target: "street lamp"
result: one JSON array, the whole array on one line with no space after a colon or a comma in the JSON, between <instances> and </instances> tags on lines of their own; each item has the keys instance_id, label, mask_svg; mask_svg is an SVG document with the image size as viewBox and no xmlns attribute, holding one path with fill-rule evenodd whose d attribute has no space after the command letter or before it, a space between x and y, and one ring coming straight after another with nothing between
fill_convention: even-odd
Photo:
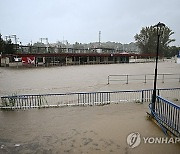
<instances>
[{"instance_id":1,"label":"street lamp","mask_svg":"<svg viewBox=\"0 0 180 154\"><path fill-rule=\"evenodd\" d=\"M164 23L160 23L160 22L152 27L156 28L154 27L156 27L157 31L157 44L156 59L155 71L154 82L154 87L152 97L152 110L154 113L155 109L156 95L156 90L157 76L157 66L158 62L159 48L159 44L161 32L163 27L165 27L165 24Z\"/></svg>"}]
</instances>

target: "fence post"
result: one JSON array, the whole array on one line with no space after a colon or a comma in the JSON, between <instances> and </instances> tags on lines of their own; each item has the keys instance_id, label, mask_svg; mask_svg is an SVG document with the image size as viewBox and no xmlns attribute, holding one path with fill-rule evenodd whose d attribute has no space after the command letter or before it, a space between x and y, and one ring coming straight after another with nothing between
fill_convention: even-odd
<instances>
[{"instance_id":1,"label":"fence post","mask_svg":"<svg viewBox=\"0 0 180 154\"><path fill-rule=\"evenodd\" d=\"M109 83L109 77L111 76L108 76L108 85Z\"/></svg>"},{"instance_id":2,"label":"fence post","mask_svg":"<svg viewBox=\"0 0 180 154\"><path fill-rule=\"evenodd\" d=\"M159 105L159 101L160 91L158 88L156 99L157 101L156 106L158 102Z\"/></svg>"},{"instance_id":3,"label":"fence post","mask_svg":"<svg viewBox=\"0 0 180 154\"><path fill-rule=\"evenodd\" d=\"M162 83L164 83L164 75L163 73Z\"/></svg>"},{"instance_id":4,"label":"fence post","mask_svg":"<svg viewBox=\"0 0 180 154\"><path fill-rule=\"evenodd\" d=\"M143 104L144 100L144 90L142 90L142 99L141 101Z\"/></svg>"},{"instance_id":5,"label":"fence post","mask_svg":"<svg viewBox=\"0 0 180 154\"><path fill-rule=\"evenodd\" d=\"M128 74L127 76L127 80L126 84L128 84Z\"/></svg>"},{"instance_id":6,"label":"fence post","mask_svg":"<svg viewBox=\"0 0 180 154\"><path fill-rule=\"evenodd\" d=\"M111 103L111 93L109 91L108 95L109 93L109 103Z\"/></svg>"},{"instance_id":7,"label":"fence post","mask_svg":"<svg viewBox=\"0 0 180 154\"><path fill-rule=\"evenodd\" d=\"M158 92L158 96L160 96L160 89L158 89L157 94Z\"/></svg>"}]
</instances>

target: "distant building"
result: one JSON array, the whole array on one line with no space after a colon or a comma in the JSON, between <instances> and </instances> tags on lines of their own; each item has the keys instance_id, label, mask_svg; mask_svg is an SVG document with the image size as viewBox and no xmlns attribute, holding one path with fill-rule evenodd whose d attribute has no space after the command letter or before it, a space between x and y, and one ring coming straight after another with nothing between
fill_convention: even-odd
<instances>
[{"instance_id":1,"label":"distant building","mask_svg":"<svg viewBox=\"0 0 180 154\"><path fill-rule=\"evenodd\" d=\"M155 58L154 59L155 55L139 54L130 54L125 52L121 53L116 53L112 51L111 53L107 52L111 49L106 48L102 48L102 53L93 52L91 53L40 53L32 53L26 54L28 53L20 54L11 54L1 55L0 58L0 66L4 67L13 66L18 66L16 67L23 66L49 66L58 65L56 66L71 65L75 65L96 64L112 64L127 63L131 62L135 63L140 62L153 62Z\"/></svg>"}]
</instances>

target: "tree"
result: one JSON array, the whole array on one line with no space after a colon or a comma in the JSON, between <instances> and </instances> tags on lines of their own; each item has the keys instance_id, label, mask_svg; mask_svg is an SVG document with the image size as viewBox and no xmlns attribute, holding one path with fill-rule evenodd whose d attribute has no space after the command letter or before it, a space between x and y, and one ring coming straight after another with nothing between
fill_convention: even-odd
<instances>
[{"instance_id":1,"label":"tree","mask_svg":"<svg viewBox=\"0 0 180 154\"><path fill-rule=\"evenodd\" d=\"M16 50L14 49L17 48L12 42L11 39L9 40L5 43L5 47L4 54L11 54L15 53Z\"/></svg>"},{"instance_id":2,"label":"tree","mask_svg":"<svg viewBox=\"0 0 180 154\"><path fill-rule=\"evenodd\" d=\"M143 27L141 31L140 30L140 34L136 34L134 37L136 42L142 53L147 54L152 54L156 52L157 42L157 28L152 26L148 27ZM169 54L169 44L174 41L176 40L174 39L169 38L174 34L174 32L166 26L161 29L162 31L161 35L160 35L159 52L160 55L168 56Z\"/></svg>"},{"instance_id":3,"label":"tree","mask_svg":"<svg viewBox=\"0 0 180 154\"><path fill-rule=\"evenodd\" d=\"M3 53L4 52L5 44L4 40L2 39L2 35L0 33L0 53Z\"/></svg>"},{"instance_id":4,"label":"tree","mask_svg":"<svg viewBox=\"0 0 180 154\"><path fill-rule=\"evenodd\" d=\"M17 48L17 46L13 44L11 40L9 39L8 41L4 41L2 38L2 35L0 33L0 53L5 54L12 54L16 52L15 48Z\"/></svg>"},{"instance_id":5,"label":"tree","mask_svg":"<svg viewBox=\"0 0 180 154\"><path fill-rule=\"evenodd\" d=\"M180 47L172 46L169 48L169 50L168 54L170 54L166 56L171 57L175 57L173 56L178 55L179 50L180 52Z\"/></svg>"}]
</instances>

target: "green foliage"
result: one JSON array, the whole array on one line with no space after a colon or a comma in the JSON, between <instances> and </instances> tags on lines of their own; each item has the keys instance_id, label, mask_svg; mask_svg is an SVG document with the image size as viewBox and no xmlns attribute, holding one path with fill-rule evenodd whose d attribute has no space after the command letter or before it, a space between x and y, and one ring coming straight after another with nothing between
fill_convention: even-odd
<instances>
[{"instance_id":1,"label":"green foliage","mask_svg":"<svg viewBox=\"0 0 180 154\"><path fill-rule=\"evenodd\" d=\"M179 50L180 52L180 47L172 46L170 47L169 48L169 52L167 53L167 57L175 57L173 56L178 55Z\"/></svg>"},{"instance_id":2,"label":"green foliage","mask_svg":"<svg viewBox=\"0 0 180 154\"><path fill-rule=\"evenodd\" d=\"M140 34L136 34L134 37L136 42L142 53L147 54L151 54L156 53L157 41L157 28L152 26L148 27L144 27L141 29ZM174 34L174 32L166 26L162 28L160 34L159 52L160 55L169 56L169 44L174 41L176 40L174 39L169 38Z\"/></svg>"},{"instance_id":3,"label":"green foliage","mask_svg":"<svg viewBox=\"0 0 180 154\"><path fill-rule=\"evenodd\" d=\"M9 40L7 42L2 39L2 35L0 33L0 53L7 54L12 54L16 52L15 48L17 47L11 42L13 41Z\"/></svg>"},{"instance_id":4,"label":"green foliage","mask_svg":"<svg viewBox=\"0 0 180 154\"><path fill-rule=\"evenodd\" d=\"M5 44L4 40L2 39L2 35L0 33L0 53L3 53L4 52Z\"/></svg>"}]
</instances>

